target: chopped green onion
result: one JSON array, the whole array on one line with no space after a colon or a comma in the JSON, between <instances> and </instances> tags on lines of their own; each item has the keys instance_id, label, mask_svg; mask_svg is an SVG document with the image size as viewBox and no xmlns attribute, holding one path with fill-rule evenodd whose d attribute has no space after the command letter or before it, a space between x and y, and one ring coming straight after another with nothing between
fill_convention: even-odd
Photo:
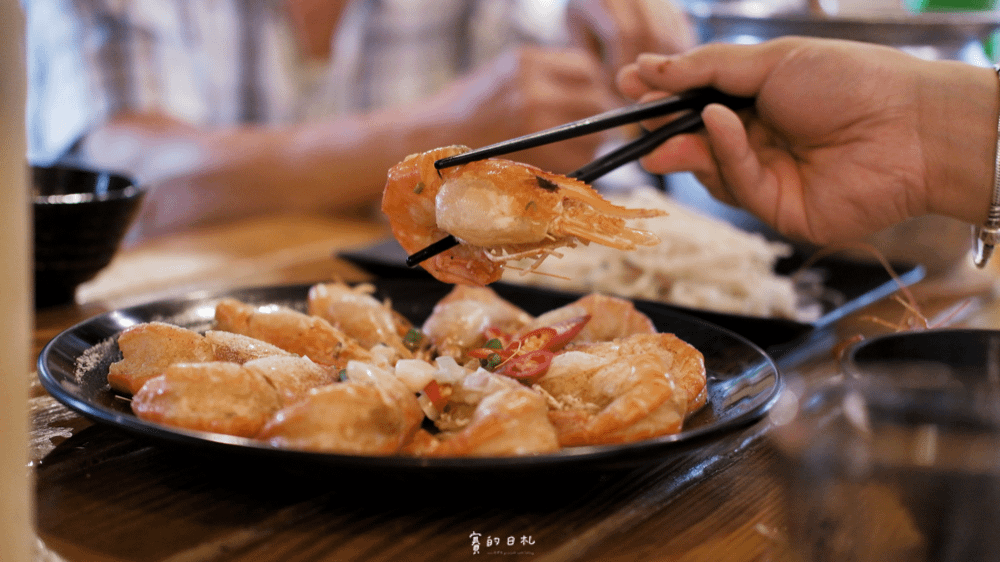
<instances>
[{"instance_id":1,"label":"chopped green onion","mask_svg":"<svg viewBox=\"0 0 1000 562\"><path fill-rule=\"evenodd\" d=\"M417 183L413 191L414 193L419 195L424 189L425 187L425 183L421 181Z\"/></svg>"},{"instance_id":2,"label":"chopped green onion","mask_svg":"<svg viewBox=\"0 0 1000 562\"><path fill-rule=\"evenodd\" d=\"M495 369L503 360L501 356L496 353L491 353L486 362L485 368L491 371Z\"/></svg>"},{"instance_id":3,"label":"chopped green onion","mask_svg":"<svg viewBox=\"0 0 1000 562\"><path fill-rule=\"evenodd\" d=\"M497 338L492 338L486 342L483 346L484 348L495 349L503 349L503 343Z\"/></svg>"},{"instance_id":4,"label":"chopped green onion","mask_svg":"<svg viewBox=\"0 0 1000 562\"><path fill-rule=\"evenodd\" d=\"M423 340L424 336L420 331L414 328L410 328L403 339L403 342L406 347L411 350L418 348Z\"/></svg>"}]
</instances>

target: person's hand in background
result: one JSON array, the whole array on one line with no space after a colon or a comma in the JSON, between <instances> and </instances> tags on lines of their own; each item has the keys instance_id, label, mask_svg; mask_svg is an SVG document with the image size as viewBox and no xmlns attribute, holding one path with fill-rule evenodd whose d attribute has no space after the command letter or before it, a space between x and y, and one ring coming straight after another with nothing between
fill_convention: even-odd
<instances>
[{"instance_id":1,"label":"person's hand in background","mask_svg":"<svg viewBox=\"0 0 1000 562\"><path fill-rule=\"evenodd\" d=\"M668 0L570 0L567 5L567 24L572 44L585 48L600 59L612 77L625 65L634 61L639 54L646 52L669 54L684 52L696 45L695 31L681 7Z\"/></svg>"},{"instance_id":2,"label":"person's hand in background","mask_svg":"<svg viewBox=\"0 0 1000 562\"><path fill-rule=\"evenodd\" d=\"M435 128L437 139L429 142L428 146L464 144L474 148L513 138L591 116L620 105L620 96L606 80L603 70L595 60L579 49L556 49L533 46L524 46L507 52L483 67L451 84L422 107L414 107L413 111L422 111L437 123L427 123L427 129ZM535 149L511 157L534 164L544 169L564 173L575 169L590 161L603 139L602 135L588 135Z\"/></svg>"}]
</instances>

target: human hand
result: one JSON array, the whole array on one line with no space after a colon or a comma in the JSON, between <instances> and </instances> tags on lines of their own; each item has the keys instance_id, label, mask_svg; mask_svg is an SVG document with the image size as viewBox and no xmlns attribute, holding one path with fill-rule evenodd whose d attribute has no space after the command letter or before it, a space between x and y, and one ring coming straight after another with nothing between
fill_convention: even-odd
<instances>
[{"instance_id":1,"label":"human hand","mask_svg":"<svg viewBox=\"0 0 1000 562\"><path fill-rule=\"evenodd\" d=\"M574 45L586 48L605 64L612 76L625 65L635 60L639 54L646 52L671 54L686 51L696 44L695 32L684 12L670 0L570 0L567 6L567 26Z\"/></svg>"},{"instance_id":2,"label":"human hand","mask_svg":"<svg viewBox=\"0 0 1000 562\"><path fill-rule=\"evenodd\" d=\"M597 114L622 104L620 96L608 82L600 65L586 53L577 49L548 49L526 46L508 52L452 84L419 109L434 121L438 136L437 144L464 144L475 148L542 130ZM566 173L591 161L605 137L595 134L555 143L520 153L513 157L551 171Z\"/></svg>"},{"instance_id":3,"label":"human hand","mask_svg":"<svg viewBox=\"0 0 1000 562\"><path fill-rule=\"evenodd\" d=\"M675 137L640 161L652 173L692 171L717 199L747 209L788 236L823 244L860 238L910 217L934 212L975 223L984 217L992 181L992 166L996 127L997 83L992 71L959 63L924 61L887 47L844 41L786 38L751 46L712 44L678 57L644 55L618 75L619 88L633 99L648 99L701 86L714 86L733 95L756 97L755 110L740 117L724 106L712 105L703 110L705 132Z\"/></svg>"}]
</instances>

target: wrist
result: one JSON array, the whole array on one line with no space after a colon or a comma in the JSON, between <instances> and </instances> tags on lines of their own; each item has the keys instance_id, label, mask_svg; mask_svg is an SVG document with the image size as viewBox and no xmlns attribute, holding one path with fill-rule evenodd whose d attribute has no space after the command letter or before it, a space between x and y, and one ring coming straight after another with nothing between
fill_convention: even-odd
<instances>
[{"instance_id":1,"label":"wrist","mask_svg":"<svg viewBox=\"0 0 1000 562\"><path fill-rule=\"evenodd\" d=\"M920 86L932 98L921 105L922 138L926 139L925 156L928 160L928 212L948 216L976 225L982 224L986 219L993 192L997 142L998 118L1000 111L1000 83L993 68L975 68L970 72L970 67L961 63L937 62L935 72L928 83Z\"/></svg>"}]
</instances>

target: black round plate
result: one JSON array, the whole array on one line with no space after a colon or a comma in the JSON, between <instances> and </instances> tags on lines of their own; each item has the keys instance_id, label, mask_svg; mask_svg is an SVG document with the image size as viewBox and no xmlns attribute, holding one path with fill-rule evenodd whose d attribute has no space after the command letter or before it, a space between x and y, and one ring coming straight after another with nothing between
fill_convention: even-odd
<instances>
[{"instance_id":1,"label":"black round plate","mask_svg":"<svg viewBox=\"0 0 1000 562\"><path fill-rule=\"evenodd\" d=\"M226 296L257 304L282 304L303 310L309 284L244 289L222 293L200 293L112 311L92 318L62 332L45 346L38 359L38 372L41 383L56 400L96 422L114 426L135 434L213 454L252 455L288 466L369 469L440 474L501 472L506 474L568 468L605 470L631 467L667 458L676 452L722 436L760 419L770 408L778 394L780 378L776 365L764 351L735 333L693 317L666 310L646 311L660 331L674 333L703 352L708 373L708 405L690 419L681 433L628 444L566 448L558 453L534 456L477 458L419 458L403 456L369 456L320 453L276 448L251 439L173 428L143 421L132 414L128 400L110 390L106 378L109 364L121 358L115 337L127 327L142 322L163 321L199 330L212 326L215 304ZM388 278L374 281L378 296L391 299L394 308L419 325L429 315L435 303L452 288L434 280ZM500 285L493 287L505 298L534 315L570 302L575 297L535 288Z\"/></svg>"}]
</instances>

